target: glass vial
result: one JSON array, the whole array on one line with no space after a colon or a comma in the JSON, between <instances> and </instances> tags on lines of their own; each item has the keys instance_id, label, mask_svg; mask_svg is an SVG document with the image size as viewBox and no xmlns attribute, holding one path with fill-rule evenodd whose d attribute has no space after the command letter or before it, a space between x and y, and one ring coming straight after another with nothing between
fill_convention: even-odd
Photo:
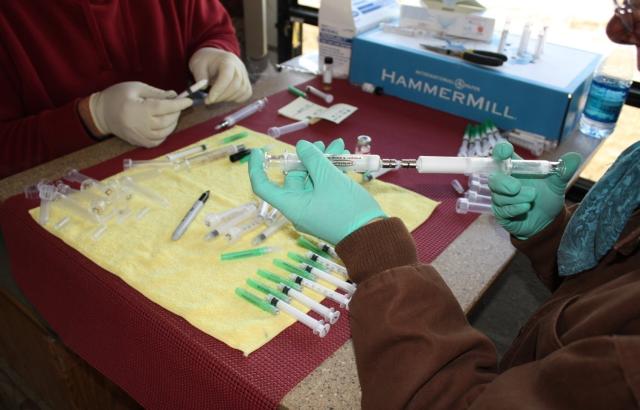
<instances>
[{"instance_id":1,"label":"glass vial","mask_svg":"<svg viewBox=\"0 0 640 410\"><path fill-rule=\"evenodd\" d=\"M610 135L614 129L630 88L634 71L634 59L627 55L620 55L616 53L608 56L600 65L594 75L585 107L580 120L580 132L593 138L602 139Z\"/></svg>"},{"instance_id":2,"label":"glass vial","mask_svg":"<svg viewBox=\"0 0 640 410\"><path fill-rule=\"evenodd\" d=\"M324 58L324 61L322 73L322 77L323 89L327 91L331 90L331 87L333 79L333 58L328 56Z\"/></svg>"}]
</instances>

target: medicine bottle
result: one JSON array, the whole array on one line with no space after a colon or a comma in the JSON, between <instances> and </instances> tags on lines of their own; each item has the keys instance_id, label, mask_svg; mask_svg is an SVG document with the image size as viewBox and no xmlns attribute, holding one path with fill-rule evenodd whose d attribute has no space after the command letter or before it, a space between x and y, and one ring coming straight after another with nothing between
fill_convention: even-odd
<instances>
[{"instance_id":1,"label":"medicine bottle","mask_svg":"<svg viewBox=\"0 0 640 410\"><path fill-rule=\"evenodd\" d=\"M322 77L323 89L326 91L331 90L331 86L333 78L333 58L328 56L324 58L324 62L322 72Z\"/></svg>"},{"instance_id":2,"label":"medicine bottle","mask_svg":"<svg viewBox=\"0 0 640 410\"><path fill-rule=\"evenodd\" d=\"M366 135L361 135L357 137L356 148L355 146L354 154L366 155L371 153L371 145L372 139L370 136Z\"/></svg>"},{"instance_id":3,"label":"medicine bottle","mask_svg":"<svg viewBox=\"0 0 640 410\"><path fill-rule=\"evenodd\" d=\"M605 138L613 132L617 121L631 85L634 71L634 60L621 49L621 53L610 54L599 66L594 75L585 107L580 120L580 132L591 137L599 139Z\"/></svg>"}]
</instances>

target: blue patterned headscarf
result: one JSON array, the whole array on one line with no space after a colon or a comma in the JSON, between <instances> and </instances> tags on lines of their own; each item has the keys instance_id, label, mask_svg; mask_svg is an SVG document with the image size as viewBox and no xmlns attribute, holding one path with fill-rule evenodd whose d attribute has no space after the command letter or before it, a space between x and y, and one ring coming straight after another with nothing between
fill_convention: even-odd
<instances>
[{"instance_id":1,"label":"blue patterned headscarf","mask_svg":"<svg viewBox=\"0 0 640 410\"><path fill-rule=\"evenodd\" d=\"M640 205L640 140L625 150L603 176L600 180L587 194L579 207L571 218L563 234L557 254L558 258L558 268L560 276L570 276L596 266L598 262L615 244L631 215Z\"/></svg>"}]
</instances>

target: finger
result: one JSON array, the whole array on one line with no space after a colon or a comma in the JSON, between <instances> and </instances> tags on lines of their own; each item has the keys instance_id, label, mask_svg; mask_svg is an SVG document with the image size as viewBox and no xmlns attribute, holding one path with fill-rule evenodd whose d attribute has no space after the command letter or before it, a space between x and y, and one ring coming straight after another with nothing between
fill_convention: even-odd
<instances>
[{"instance_id":1,"label":"finger","mask_svg":"<svg viewBox=\"0 0 640 410\"><path fill-rule=\"evenodd\" d=\"M319 181L329 173L334 172L341 173L341 171L332 164L317 147L305 140L300 140L296 145L296 149L298 156L308 171L310 176L314 182Z\"/></svg>"},{"instance_id":2,"label":"finger","mask_svg":"<svg viewBox=\"0 0 640 410\"><path fill-rule=\"evenodd\" d=\"M219 97L222 93L225 90L229 87L229 83L232 81L235 70L232 64L223 64L219 68L217 77L210 90L205 102L208 104L218 101Z\"/></svg>"},{"instance_id":3,"label":"finger","mask_svg":"<svg viewBox=\"0 0 640 410\"><path fill-rule=\"evenodd\" d=\"M500 173L494 173L489 176L488 185L492 192L503 195L513 196L518 194L522 188L522 184L517 178L507 175Z\"/></svg>"},{"instance_id":4,"label":"finger","mask_svg":"<svg viewBox=\"0 0 640 410\"><path fill-rule=\"evenodd\" d=\"M563 164L563 169L561 175L552 175L549 180L554 183L558 182L565 185L573 176L579 167L582 162L582 157L579 153L571 152L563 155L560 159Z\"/></svg>"},{"instance_id":5,"label":"finger","mask_svg":"<svg viewBox=\"0 0 640 410\"><path fill-rule=\"evenodd\" d=\"M147 84L143 84L138 95L142 98L161 99L173 98L177 95L175 91L169 90L164 90L150 86Z\"/></svg>"},{"instance_id":6,"label":"finger","mask_svg":"<svg viewBox=\"0 0 640 410\"><path fill-rule=\"evenodd\" d=\"M516 217L520 215L526 214L531 208L531 203L522 203L513 205L499 206L493 205L492 208L495 216L504 219L508 219Z\"/></svg>"},{"instance_id":7,"label":"finger","mask_svg":"<svg viewBox=\"0 0 640 410\"><path fill-rule=\"evenodd\" d=\"M159 100L157 99L149 99L144 102L146 104L150 107L150 112L152 116L161 116L170 114L179 113L183 110L193 105L193 101L189 98L183 98L179 99L167 100L163 99Z\"/></svg>"},{"instance_id":8,"label":"finger","mask_svg":"<svg viewBox=\"0 0 640 410\"><path fill-rule=\"evenodd\" d=\"M178 113L174 113L160 116L151 116L150 130L154 131L166 128L172 126L176 126L180 115L179 111Z\"/></svg>"},{"instance_id":9,"label":"finger","mask_svg":"<svg viewBox=\"0 0 640 410\"><path fill-rule=\"evenodd\" d=\"M516 195L503 195L495 193L491 194L493 204L497 206L501 206L514 205L524 203L532 203L535 199L537 195L537 192L535 188L527 186L523 186L519 193Z\"/></svg>"},{"instance_id":10,"label":"finger","mask_svg":"<svg viewBox=\"0 0 640 410\"><path fill-rule=\"evenodd\" d=\"M308 173L305 169L304 171L290 171L285 178L284 188L288 190L304 190L310 186L310 182L308 177ZM321 140L313 143L320 151L324 151L324 144Z\"/></svg>"},{"instance_id":11,"label":"finger","mask_svg":"<svg viewBox=\"0 0 640 410\"><path fill-rule=\"evenodd\" d=\"M344 140L342 138L338 138L338 139L333 140L329 145L324 152L327 154L344 154L345 148Z\"/></svg>"},{"instance_id":12,"label":"finger","mask_svg":"<svg viewBox=\"0 0 640 410\"><path fill-rule=\"evenodd\" d=\"M249 176L254 193L274 207L279 208L279 204L278 197L282 190L282 189L270 181L267 176L264 169L264 151L261 149L252 149L249 161Z\"/></svg>"},{"instance_id":13,"label":"finger","mask_svg":"<svg viewBox=\"0 0 640 410\"><path fill-rule=\"evenodd\" d=\"M252 87L250 83L247 83L245 86L243 91L238 98L237 98L233 101L240 103L249 100L253 93Z\"/></svg>"},{"instance_id":14,"label":"finger","mask_svg":"<svg viewBox=\"0 0 640 410\"><path fill-rule=\"evenodd\" d=\"M218 101L222 102L223 101L233 101L237 94L241 93L241 81L238 77L237 70L233 70L237 72L235 72L232 78L228 84L226 89L220 93L219 98L218 96Z\"/></svg>"},{"instance_id":15,"label":"finger","mask_svg":"<svg viewBox=\"0 0 640 410\"><path fill-rule=\"evenodd\" d=\"M513 146L508 142L501 142L496 144L492 151L492 155L494 160L505 160L511 158L514 152Z\"/></svg>"}]
</instances>

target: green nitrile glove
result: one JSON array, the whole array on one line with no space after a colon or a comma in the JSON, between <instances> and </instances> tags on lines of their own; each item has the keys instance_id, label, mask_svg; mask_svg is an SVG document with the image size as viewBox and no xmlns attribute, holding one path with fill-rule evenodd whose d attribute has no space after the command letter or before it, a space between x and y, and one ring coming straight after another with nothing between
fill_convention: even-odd
<instances>
[{"instance_id":1,"label":"green nitrile glove","mask_svg":"<svg viewBox=\"0 0 640 410\"><path fill-rule=\"evenodd\" d=\"M254 192L260 197L282 212L285 217L290 220L299 231L308 233L335 245L349 234L376 218L386 217L378 204L367 191L327 160L319 147L301 139L296 146L298 156L308 172L299 171L287 173L283 187L276 185L269 180L265 173L263 164L264 154L262 150L253 149L249 163L249 174ZM332 141L325 153L339 154L344 152L344 143L342 139Z\"/></svg>"},{"instance_id":2,"label":"green nitrile glove","mask_svg":"<svg viewBox=\"0 0 640 410\"><path fill-rule=\"evenodd\" d=\"M564 204L564 195L567 184L580 165L582 159L579 154L571 152L566 154L561 157L564 163L564 171L562 175L533 176L511 176L500 173L495 173L489 176L489 186L492 192L493 211L498 222L509 232L519 239L528 239L546 227L562 211ZM509 158L520 159L518 155L514 153L511 143L504 142L496 145L493 150L493 158L497 160L505 160Z\"/></svg>"}]
</instances>

